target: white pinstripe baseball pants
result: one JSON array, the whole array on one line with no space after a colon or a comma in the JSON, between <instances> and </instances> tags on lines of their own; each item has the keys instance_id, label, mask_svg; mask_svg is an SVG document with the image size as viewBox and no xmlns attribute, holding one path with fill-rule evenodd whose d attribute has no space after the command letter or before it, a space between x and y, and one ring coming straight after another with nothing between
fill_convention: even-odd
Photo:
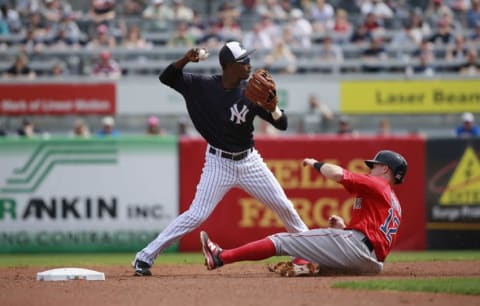
<instances>
[{"instance_id":1,"label":"white pinstripe baseball pants","mask_svg":"<svg viewBox=\"0 0 480 306\"><path fill-rule=\"evenodd\" d=\"M281 220L288 232L296 233L308 230L307 226L303 222L270 169L267 167L259 153L255 149L244 159L237 161L223 158L216 154L209 153L210 146L207 146L206 159L194 199L189 209L175 219L151 242L142 250L135 257L152 265L158 254L185 235L198 227L207 219L224 196L231 188L237 187L242 189L274 211Z\"/></svg>"}]
</instances>

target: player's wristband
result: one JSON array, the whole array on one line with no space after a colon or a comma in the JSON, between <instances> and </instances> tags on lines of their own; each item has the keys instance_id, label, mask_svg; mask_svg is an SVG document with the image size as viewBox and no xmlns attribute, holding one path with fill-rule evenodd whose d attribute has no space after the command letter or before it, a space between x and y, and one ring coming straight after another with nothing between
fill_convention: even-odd
<instances>
[{"instance_id":1,"label":"player's wristband","mask_svg":"<svg viewBox=\"0 0 480 306\"><path fill-rule=\"evenodd\" d=\"M314 169L315 168L319 173L321 168L324 164L323 162L315 162L313 165Z\"/></svg>"},{"instance_id":2,"label":"player's wristband","mask_svg":"<svg viewBox=\"0 0 480 306\"><path fill-rule=\"evenodd\" d=\"M278 105L272 113L271 111L272 116L274 120L278 120L281 116L282 118L282 113L280 109L279 110Z\"/></svg>"}]
</instances>

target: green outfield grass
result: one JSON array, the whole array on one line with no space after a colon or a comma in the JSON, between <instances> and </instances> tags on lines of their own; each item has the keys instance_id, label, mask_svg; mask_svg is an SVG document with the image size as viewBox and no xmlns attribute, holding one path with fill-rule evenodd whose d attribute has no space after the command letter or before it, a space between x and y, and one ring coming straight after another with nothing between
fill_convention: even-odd
<instances>
[{"instance_id":1,"label":"green outfield grass","mask_svg":"<svg viewBox=\"0 0 480 306\"><path fill-rule=\"evenodd\" d=\"M335 288L344 288L366 290L382 290L405 291L426 292L471 295L480 295L480 278L476 277L477 278L446 278L424 279L406 279L384 280L352 281L335 283L332 287Z\"/></svg>"},{"instance_id":2,"label":"green outfield grass","mask_svg":"<svg viewBox=\"0 0 480 306\"><path fill-rule=\"evenodd\" d=\"M128 265L132 260L135 254L136 253L99 253L93 254L87 253L71 254L67 253L63 254L0 254L0 266L7 267L32 266L69 266L78 265L82 266L101 265ZM409 252L392 252L386 262L407 262L430 261L455 260L480 260L480 250L470 250L468 251L443 251ZM202 253L167 253L159 256L155 264L202 264L204 260ZM276 262L289 259L289 257L273 257L269 259L261 262L262 263Z\"/></svg>"}]
</instances>

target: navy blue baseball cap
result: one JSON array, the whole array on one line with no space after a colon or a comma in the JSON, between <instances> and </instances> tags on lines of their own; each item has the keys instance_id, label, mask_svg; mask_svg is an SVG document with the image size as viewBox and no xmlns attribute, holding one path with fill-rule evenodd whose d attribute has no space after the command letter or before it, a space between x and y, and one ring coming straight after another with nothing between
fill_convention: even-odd
<instances>
[{"instance_id":1,"label":"navy blue baseball cap","mask_svg":"<svg viewBox=\"0 0 480 306\"><path fill-rule=\"evenodd\" d=\"M249 56L251 54L255 51L255 49L247 51L238 41L230 41L224 45L221 49L219 53L219 60L222 67L226 65L224 64L235 62L244 62Z\"/></svg>"}]
</instances>

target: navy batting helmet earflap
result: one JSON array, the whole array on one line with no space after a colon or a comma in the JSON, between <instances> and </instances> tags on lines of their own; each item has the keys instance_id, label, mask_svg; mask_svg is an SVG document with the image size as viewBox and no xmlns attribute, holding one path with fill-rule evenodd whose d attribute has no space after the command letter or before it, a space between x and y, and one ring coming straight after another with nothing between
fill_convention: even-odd
<instances>
[{"instance_id":1,"label":"navy batting helmet earflap","mask_svg":"<svg viewBox=\"0 0 480 306\"><path fill-rule=\"evenodd\" d=\"M373 160L366 160L365 163L369 168L372 168L374 164L383 164L388 166L392 170L395 181L395 184L399 184L403 182L405 176L407 171L408 165L404 157L398 153L388 150L383 150L378 152L375 156Z\"/></svg>"}]
</instances>

